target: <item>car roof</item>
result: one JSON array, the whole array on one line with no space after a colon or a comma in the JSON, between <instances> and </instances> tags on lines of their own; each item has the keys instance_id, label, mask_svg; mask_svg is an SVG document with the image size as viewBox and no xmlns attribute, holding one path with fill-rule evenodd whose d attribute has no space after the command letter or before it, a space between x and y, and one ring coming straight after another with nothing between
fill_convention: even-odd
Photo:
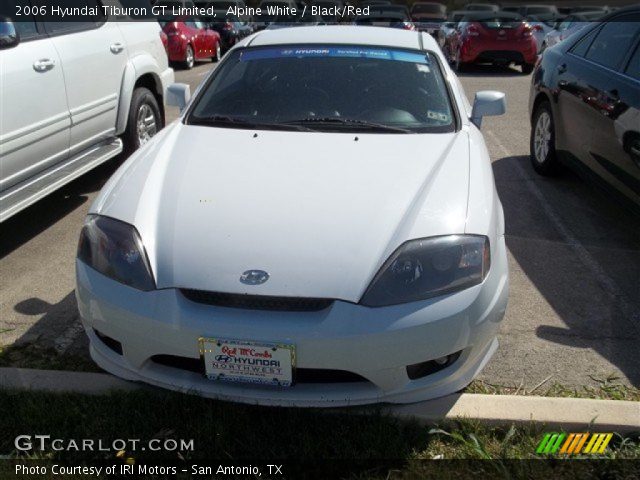
<instances>
[{"instance_id":1,"label":"car roof","mask_svg":"<svg viewBox=\"0 0 640 480\"><path fill-rule=\"evenodd\" d=\"M260 46L291 44L337 44L383 46L412 49L420 49L420 37L422 37L423 49L437 52L439 48L434 37L419 32L381 27L372 27L335 25L333 26L316 26L289 28L270 31L262 31L256 34L246 45L251 47Z\"/></svg>"}]
</instances>

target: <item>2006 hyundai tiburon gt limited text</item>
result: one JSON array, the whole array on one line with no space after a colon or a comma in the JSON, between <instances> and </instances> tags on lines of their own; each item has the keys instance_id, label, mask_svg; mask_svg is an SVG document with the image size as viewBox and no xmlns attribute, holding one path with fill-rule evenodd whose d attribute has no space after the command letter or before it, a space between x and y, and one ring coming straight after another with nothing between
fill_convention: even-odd
<instances>
[{"instance_id":1,"label":"2006 hyundai tiburon gt limited text","mask_svg":"<svg viewBox=\"0 0 640 480\"><path fill-rule=\"evenodd\" d=\"M110 180L92 206L80 238L77 262L77 296L82 320L91 341L91 355L100 367L120 377L221 399L270 405L333 406L385 402L413 402L452 393L466 386L485 365L497 347L496 334L507 304L508 282L503 213L494 183L489 157L479 127L483 116L504 113L505 96L498 92L478 92L472 109L434 40L428 34L375 27L326 26L282 29L257 33L234 46L190 100L187 85L172 84L168 101L183 108L182 116L131 156Z\"/></svg>"}]
</instances>

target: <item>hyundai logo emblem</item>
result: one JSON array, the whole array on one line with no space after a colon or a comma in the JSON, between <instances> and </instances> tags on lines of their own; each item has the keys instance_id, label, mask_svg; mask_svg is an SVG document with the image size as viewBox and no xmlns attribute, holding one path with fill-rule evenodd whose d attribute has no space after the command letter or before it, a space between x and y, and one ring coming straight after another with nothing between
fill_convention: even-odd
<instances>
[{"instance_id":1,"label":"hyundai logo emblem","mask_svg":"<svg viewBox=\"0 0 640 480\"><path fill-rule=\"evenodd\" d=\"M259 285L265 283L269 279L269 275L266 271L260 270L248 270L243 272L240 278L240 282L249 285Z\"/></svg>"}]
</instances>

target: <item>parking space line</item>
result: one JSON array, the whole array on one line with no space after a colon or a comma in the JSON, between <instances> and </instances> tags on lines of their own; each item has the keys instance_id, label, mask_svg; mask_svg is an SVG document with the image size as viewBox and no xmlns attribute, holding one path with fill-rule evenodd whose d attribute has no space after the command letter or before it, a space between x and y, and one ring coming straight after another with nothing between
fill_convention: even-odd
<instances>
[{"instance_id":1,"label":"parking space line","mask_svg":"<svg viewBox=\"0 0 640 480\"><path fill-rule=\"evenodd\" d=\"M517 162L512 162L527 188L537 201L563 240L574 252L580 260L593 274L600 287L615 301L622 312L631 322L636 330L640 333L640 314L636 312L614 280L604 271L596 260L564 224L535 182L528 178L525 169ZM503 144L492 130L486 130L487 134L505 157L515 157Z\"/></svg>"}]
</instances>

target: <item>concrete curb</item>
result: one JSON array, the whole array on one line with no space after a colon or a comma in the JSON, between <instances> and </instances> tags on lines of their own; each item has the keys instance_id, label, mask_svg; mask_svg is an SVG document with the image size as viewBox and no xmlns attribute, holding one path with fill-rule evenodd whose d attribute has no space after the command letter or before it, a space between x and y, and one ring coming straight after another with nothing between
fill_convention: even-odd
<instances>
[{"instance_id":1,"label":"concrete curb","mask_svg":"<svg viewBox=\"0 0 640 480\"><path fill-rule=\"evenodd\" d=\"M412 418L425 423L430 423L463 418L479 420L490 425L507 425L511 424L526 425L533 423L543 424L549 429L579 432L583 431L592 424L594 430L623 433L640 431L640 402L575 398L506 395L464 394L456 394L441 398L414 404L389 406L383 409L397 417Z\"/></svg>"},{"instance_id":2,"label":"concrete curb","mask_svg":"<svg viewBox=\"0 0 640 480\"><path fill-rule=\"evenodd\" d=\"M411 418L424 423L431 423L459 419L475 419L491 425L519 424L524 426L533 423L545 424L548 429L561 429L565 431L583 431L592 424L595 430L625 433L640 430L640 402L508 395L454 394L442 398L413 404L384 406L382 411L401 418ZM12 368L0 368L0 389L22 389L55 392L71 392L96 395L116 390L130 391L150 387L120 379L109 374ZM371 408L343 409L343 411L362 413L371 412Z\"/></svg>"}]
</instances>

